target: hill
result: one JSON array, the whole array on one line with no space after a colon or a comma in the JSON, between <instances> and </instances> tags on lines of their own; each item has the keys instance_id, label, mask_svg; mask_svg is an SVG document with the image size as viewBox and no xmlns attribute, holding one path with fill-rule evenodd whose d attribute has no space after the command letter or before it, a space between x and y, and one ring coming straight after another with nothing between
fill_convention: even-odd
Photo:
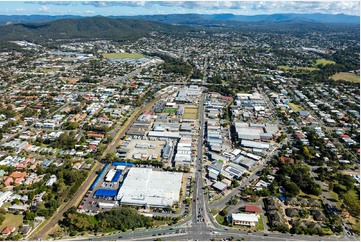
<instances>
[{"instance_id":1,"label":"hill","mask_svg":"<svg viewBox=\"0 0 361 242\"><path fill-rule=\"evenodd\" d=\"M250 16L244 15L222 14L181 14L159 15L128 16L122 16L122 18L143 19L153 21L164 22L168 23L189 24L201 24L220 21L258 22L272 22L276 23L287 22L306 22L325 23L360 24L360 16L355 16L340 14L316 14L281 14L259 15Z\"/></svg>"},{"instance_id":2,"label":"hill","mask_svg":"<svg viewBox=\"0 0 361 242\"><path fill-rule=\"evenodd\" d=\"M288 14L281 14L259 15L249 16L245 15L223 14L177 14L155 15L122 16L111 16L111 18L141 19L151 21L163 22L164 23L180 24L201 25L215 23L218 21L230 21L253 22L296 22L334 23L351 24L360 24L360 17L342 14L322 14L318 13L312 14L294 14L290 13ZM58 15L54 16L48 15L0 15L0 25L24 23L36 23L47 22L55 20L72 18L73 19L85 18L86 17L71 15Z\"/></svg>"},{"instance_id":3,"label":"hill","mask_svg":"<svg viewBox=\"0 0 361 242\"><path fill-rule=\"evenodd\" d=\"M99 38L103 39L124 40L131 40L139 38L155 31L160 32L175 33L179 33L183 31L192 31L196 28L189 26L177 26L164 23L154 22L144 20L126 19L118 19L102 17L92 17L88 18L64 19L41 23L30 23L12 24L4 26L0 26L0 40L25 40L42 42L51 39L95 39Z\"/></svg>"}]
</instances>

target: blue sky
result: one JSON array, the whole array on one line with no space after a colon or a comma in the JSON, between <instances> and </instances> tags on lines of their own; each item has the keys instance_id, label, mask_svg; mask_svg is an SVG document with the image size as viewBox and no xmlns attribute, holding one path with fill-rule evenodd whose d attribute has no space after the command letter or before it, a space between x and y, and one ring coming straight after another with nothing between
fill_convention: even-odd
<instances>
[{"instance_id":1,"label":"blue sky","mask_svg":"<svg viewBox=\"0 0 361 242\"><path fill-rule=\"evenodd\" d=\"M88 16L101 15L105 16L114 15L149 15L154 14L197 13L205 14L230 13L244 15L268 14L281 13L316 13L337 14L341 13L351 15L360 15L360 1L350 0L339 1L331 0L311 1L307 0L299 1L220 1L156 1L152 0L138 1L59 1L6 1L0 0L0 14L9 15L29 15L33 14L50 15L77 15Z\"/></svg>"}]
</instances>

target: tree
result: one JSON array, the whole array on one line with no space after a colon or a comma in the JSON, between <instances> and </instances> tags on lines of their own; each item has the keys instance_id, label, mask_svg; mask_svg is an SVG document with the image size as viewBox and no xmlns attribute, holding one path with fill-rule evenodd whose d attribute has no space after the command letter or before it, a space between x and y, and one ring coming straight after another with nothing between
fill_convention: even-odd
<instances>
[{"instance_id":1,"label":"tree","mask_svg":"<svg viewBox=\"0 0 361 242\"><path fill-rule=\"evenodd\" d=\"M293 182L288 180L289 181L286 181L283 185L283 186L286 191L287 196L291 197L295 197L296 196L300 193L300 189L297 185L297 184Z\"/></svg>"},{"instance_id":2,"label":"tree","mask_svg":"<svg viewBox=\"0 0 361 242\"><path fill-rule=\"evenodd\" d=\"M306 159L311 160L312 158L312 156L309 150L306 146L303 146L303 150L302 148L303 154L306 158Z\"/></svg>"},{"instance_id":3,"label":"tree","mask_svg":"<svg viewBox=\"0 0 361 242\"><path fill-rule=\"evenodd\" d=\"M232 180L231 184L232 188L235 188L239 186L239 182L236 180Z\"/></svg>"},{"instance_id":4,"label":"tree","mask_svg":"<svg viewBox=\"0 0 361 242\"><path fill-rule=\"evenodd\" d=\"M227 216L228 212L227 211L227 207L225 208L219 212L219 215L223 216Z\"/></svg>"}]
</instances>

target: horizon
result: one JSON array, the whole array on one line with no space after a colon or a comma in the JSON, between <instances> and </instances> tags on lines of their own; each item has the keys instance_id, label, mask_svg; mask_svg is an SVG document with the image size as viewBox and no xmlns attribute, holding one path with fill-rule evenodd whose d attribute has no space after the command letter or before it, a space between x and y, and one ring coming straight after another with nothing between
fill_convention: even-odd
<instances>
[{"instance_id":1,"label":"horizon","mask_svg":"<svg viewBox=\"0 0 361 242\"><path fill-rule=\"evenodd\" d=\"M186 14L203 14L207 15L220 14L227 14L251 16L262 15L285 14L329 14L333 15L342 14L352 16L360 16L360 1L349 0L343 1L337 1L333 0L327 1L234 1L160 1L147 0L149 1L35 1L0 1L0 15L24 15L28 16L35 15L46 15L55 16L68 15L88 17L97 16L111 17L112 16L132 16L155 15Z\"/></svg>"},{"instance_id":2,"label":"horizon","mask_svg":"<svg viewBox=\"0 0 361 242\"><path fill-rule=\"evenodd\" d=\"M84 18L91 17L118 17L127 16L125 17L134 16L145 16L166 15L225 15L244 16L248 16L250 17L255 16L259 16L263 15L267 16L276 15L300 15L303 13L295 13L291 12L287 13L280 13L260 14L247 15L245 14L236 14L224 12L225 13L207 14L199 13L195 13L189 12L191 13L178 13L172 14L174 13L154 14L149 14L129 15L100 15L102 14L95 15L91 15L87 16L83 15L67 14L62 15L42 14L0 14L0 15L5 16L67 16L86 17ZM341 15L359 17L361 16L341 13L334 14L324 13L305 13L302 15L314 15L318 14L325 15Z\"/></svg>"}]
</instances>

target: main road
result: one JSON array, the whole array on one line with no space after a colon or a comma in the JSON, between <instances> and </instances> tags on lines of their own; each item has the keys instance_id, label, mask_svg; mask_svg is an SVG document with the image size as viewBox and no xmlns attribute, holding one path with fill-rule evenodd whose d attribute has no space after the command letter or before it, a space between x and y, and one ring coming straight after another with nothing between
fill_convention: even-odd
<instances>
[{"instance_id":1,"label":"main road","mask_svg":"<svg viewBox=\"0 0 361 242\"><path fill-rule=\"evenodd\" d=\"M298 235L284 234L277 232L257 232L250 234L246 231L235 229L222 227L215 223L205 197L205 191L203 190L202 165L204 133L204 104L205 94L202 94L200 101L199 118L199 132L197 150L195 178L192 206L192 216L171 227L166 226L159 228L135 231L123 233L114 233L109 235L72 238L69 240L100 240L104 241L117 240L153 240L157 238L164 240L184 241L189 240L209 241L212 239L243 239L257 241L264 240L291 241L310 240L341 241L358 240L354 237L336 236L335 235L322 237L305 235ZM248 184L255 176L251 175L242 185ZM276 146L269 155L276 153ZM232 194L238 192L237 188Z\"/></svg>"},{"instance_id":2,"label":"main road","mask_svg":"<svg viewBox=\"0 0 361 242\"><path fill-rule=\"evenodd\" d=\"M28 237L32 240L37 240L42 238L57 224L60 219L62 219L63 215L66 211L72 207L77 205L81 200L84 196L91 184L95 179L97 175L96 172L102 168L102 163L96 162L90 173L86 179L80 187L76 193L70 200L70 201L61 207L59 209L50 219L46 221L44 225L41 225L39 229L36 230ZM143 112L151 107L157 99L154 99L146 105L142 106L142 108L137 108L134 113L134 114L130 116L125 125L121 128L119 130L105 151L101 154L100 160L104 158L107 154L114 151L121 138L126 132L134 121Z\"/></svg>"}]
</instances>

